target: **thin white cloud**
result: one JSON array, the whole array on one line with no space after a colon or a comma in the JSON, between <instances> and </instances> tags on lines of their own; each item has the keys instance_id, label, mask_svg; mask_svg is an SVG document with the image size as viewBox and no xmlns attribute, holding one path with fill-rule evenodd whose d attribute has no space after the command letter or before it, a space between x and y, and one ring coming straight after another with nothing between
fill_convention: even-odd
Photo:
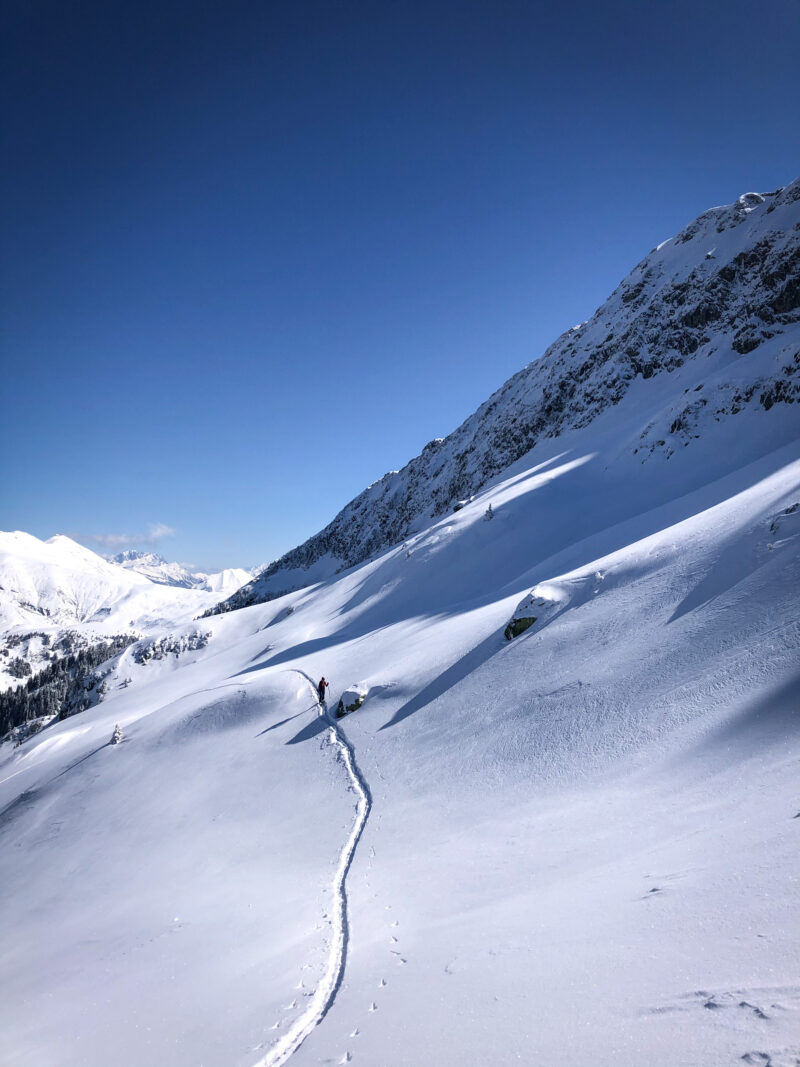
<instances>
[{"instance_id":1,"label":"thin white cloud","mask_svg":"<svg viewBox=\"0 0 800 1067\"><path fill-rule=\"evenodd\" d=\"M133 546L154 546L163 539L175 535L175 529L163 523L150 523L148 527L148 532L131 534L121 533L107 533L87 535L84 539L108 549L121 549Z\"/></svg>"},{"instance_id":2,"label":"thin white cloud","mask_svg":"<svg viewBox=\"0 0 800 1067\"><path fill-rule=\"evenodd\" d=\"M167 537L175 536L176 530L163 523L149 524L149 538L152 543Z\"/></svg>"},{"instance_id":3,"label":"thin white cloud","mask_svg":"<svg viewBox=\"0 0 800 1067\"><path fill-rule=\"evenodd\" d=\"M106 548L123 548L135 543L137 543L137 538L126 534L93 534L86 535L83 539Z\"/></svg>"}]
</instances>

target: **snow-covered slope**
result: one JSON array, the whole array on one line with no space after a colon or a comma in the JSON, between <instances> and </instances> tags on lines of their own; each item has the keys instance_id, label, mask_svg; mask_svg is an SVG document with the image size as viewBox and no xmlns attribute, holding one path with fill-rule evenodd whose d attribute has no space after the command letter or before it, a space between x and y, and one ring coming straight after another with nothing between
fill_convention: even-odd
<instances>
[{"instance_id":1,"label":"snow-covered slope","mask_svg":"<svg viewBox=\"0 0 800 1067\"><path fill-rule=\"evenodd\" d=\"M207 573L198 572L194 575L202 581L201 588L210 592L228 594L239 588L253 578L253 571L249 571L242 568L225 568L219 572Z\"/></svg>"},{"instance_id":2,"label":"snow-covered slope","mask_svg":"<svg viewBox=\"0 0 800 1067\"><path fill-rule=\"evenodd\" d=\"M327 576L405 538L429 517L446 513L458 500L469 497L541 441L587 425L625 400L647 413L622 444L644 464L656 452L668 455L695 442L711 422L734 418L748 407L765 409L800 398L800 178L775 193L742 195L733 205L712 209L646 256L587 322L566 332L541 357L514 376L447 438L434 440L399 472L390 472L349 503L325 529L271 565L223 606L225 610L268 598Z\"/></svg>"},{"instance_id":3,"label":"snow-covered slope","mask_svg":"<svg viewBox=\"0 0 800 1067\"><path fill-rule=\"evenodd\" d=\"M623 397L580 426L563 426L489 479L462 508L431 520L417 516L406 540L345 571L280 598L177 627L170 646L132 645L110 666L104 703L0 752L0 967L3 1058L12 1067L57 1063L239 1067L348 1063L398 1067L551 1063L563 1067L721 1067L738 1063L794 1067L800 1059L800 953L797 936L797 770L800 753L800 425L794 403L761 403L763 365L740 362L725 358L681 365L628 383ZM332 710L348 690L364 702L341 720L320 717L313 684L325 674ZM697 437L668 436L681 405L692 405ZM779 370L797 352L785 322L772 352ZM511 641L504 637L510 619L535 620ZM740 411L715 416L728 386Z\"/></svg>"},{"instance_id":4,"label":"snow-covered slope","mask_svg":"<svg viewBox=\"0 0 800 1067\"><path fill-rule=\"evenodd\" d=\"M720 427L715 440L643 466L590 428L547 443L459 512L428 526L408 542L334 580L274 602L203 620L212 636L204 648L137 664L134 645L120 656L104 703L8 752L0 765L4 999L0 1008L6 1063L273 1065L307 1033L290 1063L353 1062L388 1065L535 1062L704 1067L743 1062L788 1065L800 1054L800 993L795 926L797 813L800 473L796 443L747 461L766 413L753 410ZM337 935L338 881L363 805L305 679L331 679L331 704L356 681L368 692L363 706L340 722L373 803L346 875L347 923ZM546 605L535 625L510 643L502 637L506 622L531 592ZM685 493L699 460L710 471L706 484ZM717 451L739 458L717 477ZM123 743L107 745L118 722Z\"/></svg>"},{"instance_id":5,"label":"snow-covered slope","mask_svg":"<svg viewBox=\"0 0 800 1067\"><path fill-rule=\"evenodd\" d=\"M78 645L90 643L108 634L154 634L193 618L216 600L221 590L233 590L237 577L246 572L224 571L219 575L203 576L203 587L190 589L152 581L149 576L105 559L62 534L44 541L20 531L0 534L0 689L20 682L20 676L7 668L21 660L35 670L50 659L54 642L68 630Z\"/></svg>"},{"instance_id":6,"label":"snow-covered slope","mask_svg":"<svg viewBox=\"0 0 800 1067\"><path fill-rule=\"evenodd\" d=\"M110 562L115 563L127 570L135 572L158 584L222 593L231 593L250 580L253 576L251 572L241 568L228 568L216 573L194 572L176 562L169 562L156 553L130 549L107 557Z\"/></svg>"},{"instance_id":7,"label":"snow-covered slope","mask_svg":"<svg viewBox=\"0 0 800 1067\"><path fill-rule=\"evenodd\" d=\"M47 620L57 624L90 622L107 613L108 605L130 595L133 590L147 587L146 579L138 575L127 574L69 538L61 535L42 541L22 531L0 534L0 585L3 589L0 604L0 624L4 630L14 624Z\"/></svg>"}]
</instances>

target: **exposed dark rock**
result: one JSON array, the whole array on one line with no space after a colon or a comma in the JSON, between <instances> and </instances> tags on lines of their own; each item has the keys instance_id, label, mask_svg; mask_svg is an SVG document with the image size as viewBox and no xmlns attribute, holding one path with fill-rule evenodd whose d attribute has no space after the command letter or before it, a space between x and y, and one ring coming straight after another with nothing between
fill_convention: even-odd
<instances>
[{"instance_id":1,"label":"exposed dark rock","mask_svg":"<svg viewBox=\"0 0 800 1067\"><path fill-rule=\"evenodd\" d=\"M536 622L536 617L522 617L515 618L505 627L504 634L506 640L511 640L527 630Z\"/></svg>"}]
</instances>

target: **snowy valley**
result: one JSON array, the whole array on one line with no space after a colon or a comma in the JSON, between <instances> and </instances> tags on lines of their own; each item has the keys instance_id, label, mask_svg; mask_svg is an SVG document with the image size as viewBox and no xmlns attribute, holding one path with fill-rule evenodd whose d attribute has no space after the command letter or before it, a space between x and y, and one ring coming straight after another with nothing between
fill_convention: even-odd
<instances>
[{"instance_id":1,"label":"snowy valley","mask_svg":"<svg viewBox=\"0 0 800 1067\"><path fill-rule=\"evenodd\" d=\"M0 753L3 1062L12 1067L46 1064L271 1067L353 1062L375 1067L532 1064L673 1067L800 1064L800 959L797 916L800 726L800 181L714 209L648 255L599 310L498 390L465 424L349 503L326 529L259 573L196 585L151 559L105 560L67 540L3 534L1 571L4 641L24 632L135 633L136 640L104 664L102 700ZM324 710L314 687L322 674L332 683Z\"/></svg>"}]
</instances>

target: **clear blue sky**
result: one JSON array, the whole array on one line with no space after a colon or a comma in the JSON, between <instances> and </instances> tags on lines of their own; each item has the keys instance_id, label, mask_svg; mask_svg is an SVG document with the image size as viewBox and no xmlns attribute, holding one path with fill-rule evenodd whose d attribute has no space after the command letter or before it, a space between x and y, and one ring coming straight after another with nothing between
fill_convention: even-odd
<instances>
[{"instance_id":1,"label":"clear blue sky","mask_svg":"<svg viewBox=\"0 0 800 1067\"><path fill-rule=\"evenodd\" d=\"M3 383L1 528L77 535L93 546L154 542L165 556L207 567L249 565L273 558L322 527L356 492L451 430L512 373L543 352L561 331L588 317L641 256L709 206L786 183L800 172L800 17L796 0L643 3L367 2L57 2L6 0L3 27L2 327Z\"/></svg>"}]
</instances>

